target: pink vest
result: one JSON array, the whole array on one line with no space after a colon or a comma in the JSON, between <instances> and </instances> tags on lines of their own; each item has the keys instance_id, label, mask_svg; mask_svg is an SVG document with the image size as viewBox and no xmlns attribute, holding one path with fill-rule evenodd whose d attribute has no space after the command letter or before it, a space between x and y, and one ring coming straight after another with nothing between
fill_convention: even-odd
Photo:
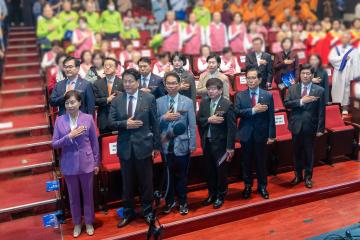
<instances>
[{"instance_id":1,"label":"pink vest","mask_svg":"<svg viewBox=\"0 0 360 240\"><path fill-rule=\"evenodd\" d=\"M223 73L228 75L230 74L231 75L236 73L236 64L235 59L237 58L233 57L231 59L227 59L224 57L222 57L221 60L226 64L228 64L230 61L231 63L229 70L228 70L225 72Z\"/></svg>"},{"instance_id":2,"label":"pink vest","mask_svg":"<svg viewBox=\"0 0 360 240\"><path fill-rule=\"evenodd\" d=\"M137 64L133 62L129 62L129 63L126 69L135 68L133 69L139 70L139 68Z\"/></svg>"},{"instance_id":3,"label":"pink vest","mask_svg":"<svg viewBox=\"0 0 360 240\"><path fill-rule=\"evenodd\" d=\"M229 44L231 48L234 53L241 53L245 52L244 45L244 39L246 35L246 28L244 24L240 24L240 31L242 32L229 42ZM233 34L238 31L238 27L235 23L230 26L231 30L232 34Z\"/></svg>"},{"instance_id":4,"label":"pink vest","mask_svg":"<svg viewBox=\"0 0 360 240\"><path fill-rule=\"evenodd\" d=\"M81 53L85 50L91 50L93 47L93 40L91 36L91 34L82 44L77 47L74 53L74 57L76 58L80 58L81 57ZM75 29L74 33L78 39L82 39L83 37L83 32L78 29ZM92 33L88 30L85 32L90 33Z\"/></svg>"},{"instance_id":5,"label":"pink vest","mask_svg":"<svg viewBox=\"0 0 360 240\"><path fill-rule=\"evenodd\" d=\"M220 23L220 28L218 29L214 23L211 23L209 27L210 31L210 35L211 49L213 52L221 52L225 46L225 35L226 31L225 26L223 23Z\"/></svg>"},{"instance_id":6,"label":"pink vest","mask_svg":"<svg viewBox=\"0 0 360 240\"><path fill-rule=\"evenodd\" d=\"M201 29L199 25L195 25L195 30L196 34L194 36L184 43L183 52L187 55L199 55L200 51L201 43ZM193 28L189 25L188 25L185 30L187 34L189 34L191 33Z\"/></svg>"},{"instance_id":7,"label":"pink vest","mask_svg":"<svg viewBox=\"0 0 360 240\"><path fill-rule=\"evenodd\" d=\"M172 26L167 22L164 23L164 27L165 31L169 31L171 27L175 27L174 26L176 27L176 31L166 38L164 40L162 47L162 51L165 52L171 52L180 51L179 47L180 45L180 40L179 25L176 21Z\"/></svg>"}]
</instances>

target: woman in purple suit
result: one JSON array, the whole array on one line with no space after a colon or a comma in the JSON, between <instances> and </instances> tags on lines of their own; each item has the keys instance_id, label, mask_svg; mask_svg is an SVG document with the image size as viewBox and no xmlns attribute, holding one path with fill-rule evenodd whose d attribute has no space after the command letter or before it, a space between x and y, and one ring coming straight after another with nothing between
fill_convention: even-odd
<instances>
[{"instance_id":1,"label":"woman in purple suit","mask_svg":"<svg viewBox=\"0 0 360 240\"><path fill-rule=\"evenodd\" d=\"M81 213L80 192L82 190L84 211L84 218L86 226L86 231L88 235L94 235L94 230L93 226L94 216L93 185L93 180L94 174L97 174L99 170L99 147L97 138L95 125L92 116L81 112L79 108L81 104L81 98L79 93L74 90L70 90L64 95L66 114L61 116L56 119L52 143L53 147L62 149L61 154L60 166L61 172L64 176L67 186L69 194L71 212L74 225L73 237L78 237L81 233Z\"/></svg>"}]
</instances>

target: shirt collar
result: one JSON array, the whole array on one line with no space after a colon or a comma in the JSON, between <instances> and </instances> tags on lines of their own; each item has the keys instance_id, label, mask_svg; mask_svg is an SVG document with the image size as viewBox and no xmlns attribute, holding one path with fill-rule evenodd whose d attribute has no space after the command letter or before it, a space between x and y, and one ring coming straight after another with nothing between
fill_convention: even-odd
<instances>
[{"instance_id":1,"label":"shirt collar","mask_svg":"<svg viewBox=\"0 0 360 240\"><path fill-rule=\"evenodd\" d=\"M308 90L311 88L312 84L312 82L310 82L306 85L302 83L301 84L301 85L302 90L305 86Z\"/></svg>"},{"instance_id":2,"label":"shirt collar","mask_svg":"<svg viewBox=\"0 0 360 240\"><path fill-rule=\"evenodd\" d=\"M149 81L151 76L151 71L147 76L143 76L142 74L141 79L144 80Z\"/></svg>"},{"instance_id":3,"label":"shirt collar","mask_svg":"<svg viewBox=\"0 0 360 240\"><path fill-rule=\"evenodd\" d=\"M249 88L249 90L250 96L252 92L255 92L258 97L259 93L259 87L258 87L254 90L253 90Z\"/></svg>"},{"instance_id":4,"label":"shirt collar","mask_svg":"<svg viewBox=\"0 0 360 240\"><path fill-rule=\"evenodd\" d=\"M107 82L109 83L113 83L115 79L115 75L113 76L109 77L111 78L106 77Z\"/></svg>"},{"instance_id":5,"label":"shirt collar","mask_svg":"<svg viewBox=\"0 0 360 240\"><path fill-rule=\"evenodd\" d=\"M138 97L138 90L132 95L131 95L127 93L127 97L129 100L130 96L131 96L135 97L134 98L135 101Z\"/></svg>"},{"instance_id":6,"label":"shirt collar","mask_svg":"<svg viewBox=\"0 0 360 240\"><path fill-rule=\"evenodd\" d=\"M69 83L74 82L75 85L78 79L78 75L76 75L76 77L72 80L68 79L67 82L67 84L71 84Z\"/></svg>"},{"instance_id":7,"label":"shirt collar","mask_svg":"<svg viewBox=\"0 0 360 240\"><path fill-rule=\"evenodd\" d=\"M213 102L216 106L217 105L221 98L221 94L214 102L211 98L211 104L213 104Z\"/></svg>"},{"instance_id":8,"label":"shirt collar","mask_svg":"<svg viewBox=\"0 0 360 240\"><path fill-rule=\"evenodd\" d=\"M177 102L179 97L179 93L177 93L173 98L175 102ZM168 96L168 97L169 102L172 97L169 95Z\"/></svg>"}]
</instances>

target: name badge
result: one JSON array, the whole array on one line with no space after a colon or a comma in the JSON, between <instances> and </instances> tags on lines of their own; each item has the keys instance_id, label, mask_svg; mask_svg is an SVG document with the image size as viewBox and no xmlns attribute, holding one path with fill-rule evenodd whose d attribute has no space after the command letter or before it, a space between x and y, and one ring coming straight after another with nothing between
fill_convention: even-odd
<instances>
[{"instance_id":1,"label":"name badge","mask_svg":"<svg viewBox=\"0 0 360 240\"><path fill-rule=\"evenodd\" d=\"M120 41L111 41L111 48L118 49L116 48L120 48Z\"/></svg>"},{"instance_id":2,"label":"name badge","mask_svg":"<svg viewBox=\"0 0 360 240\"><path fill-rule=\"evenodd\" d=\"M112 142L114 143L109 143L109 151L110 155L118 154L117 153L117 142Z\"/></svg>"},{"instance_id":3,"label":"name badge","mask_svg":"<svg viewBox=\"0 0 360 240\"><path fill-rule=\"evenodd\" d=\"M285 120L284 115L276 115L275 118L275 125L285 125Z\"/></svg>"},{"instance_id":4,"label":"name badge","mask_svg":"<svg viewBox=\"0 0 360 240\"><path fill-rule=\"evenodd\" d=\"M239 80L240 78L240 84L246 84L247 83L246 78L245 76L240 76Z\"/></svg>"},{"instance_id":5,"label":"name badge","mask_svg":"<svg viewBox=\"0 0 360 240\"><path fill-rule=\"evenodd\" d=\"M151 57L151 51L147 49L143 50L141 50L141 55L144 57Z\"/></svg>"},{"instance_id":6,"label":"name badge","mask_svg":"<svg viewBox=\"0 0 360 240\"><path fill-rule=\"evenodd\" d=\"M297 54L298 58L301 59L305 59L306 58L305 53L304 51L299 51Z\"/></svg>"},{"instance_id":7,"label":"name badge","mask_svg":"<svg viewBox=\"0 0 360 240\"><path fill-rule=\"evenodd\" d=\"M246 59L246 56L240 56L240 61L241 63L245 63Z\"/></svg>"}]
</instances>

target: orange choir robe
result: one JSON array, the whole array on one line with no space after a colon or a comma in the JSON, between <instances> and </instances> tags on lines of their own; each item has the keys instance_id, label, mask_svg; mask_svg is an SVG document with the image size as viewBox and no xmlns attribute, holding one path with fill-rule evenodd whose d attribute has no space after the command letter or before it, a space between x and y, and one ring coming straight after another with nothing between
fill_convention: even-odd
<instances>
[{"instance_id":1,"label":"orange choir robe","mask_svg":"<svg viewBox=\"0 0 360 240\"><path fill-rule=\"evenodd\" d=\"M301 20L306 21L311 20L311 22L313 22L317 21L317 16L312 12L308 3L303 1L299 4L301 10L300 11L299 16Z\"/></svg>"},{"instance_id":2,"label":"orange choir robe","mask_svg":"<svg viewBox=\"0 0 360 240\"><path fill-rule=\"evenodd\" d=\"M223 5L224 1L222 0L205 0L204 2L204 6L209 9L209 10L211 13L218 12L222 12L223 8Z\"/></svg>"},{"instance_id":3,"label":"orange choir robe","mask_svg":"<svg viewBox=\"0 0 360 240\"><path fill-rule=\"evenodd\" d=\"M350 33L352 37L352 43L354 47L358 47L359 46L360 38L360 31L359 31L355 29L351 29Z\"/></svg>"},{"instance_id":4,"label":"orange choir robe","mask_svg":"<svg viewBox=\"0 0 360 240\"><path fill-rule=\"evenodd\" d=\"M263 5L263 0L258 0L260 1L257 1L254 7L254 11L257 19L263 19L261 20L265 23L268 23L270 19L268 12L266 11Z\"/></svg>"},{"instance_id":5,"label":"orange choir robe","mask_svg":"<svg viewBox=\"0 0 360 240\"><path fill-rule=\"evenodd\" d=\"M285 8L287 8L291 9L292 12L294 8L296 3L295 4L295 0L271 0L269 5L268 10L271 16L275 17L282 13Z\"/></svg>"},{"instance_id":6,"label":"orange choir robe","mask_svg":"<svg viewBox=\"0 0 360 240\"><path fill-rule=\"evenodd\" d=\"M340 44L340 38L342 33L340 32L335 31L331 30L326 35L323 46L324 46L323 50L322 51L323 53L321 54L325 57L322 58L323 62L323 65L328 65L328 57L331 49L335 46L339 44Z\"/></svg>"}]
</instances>

